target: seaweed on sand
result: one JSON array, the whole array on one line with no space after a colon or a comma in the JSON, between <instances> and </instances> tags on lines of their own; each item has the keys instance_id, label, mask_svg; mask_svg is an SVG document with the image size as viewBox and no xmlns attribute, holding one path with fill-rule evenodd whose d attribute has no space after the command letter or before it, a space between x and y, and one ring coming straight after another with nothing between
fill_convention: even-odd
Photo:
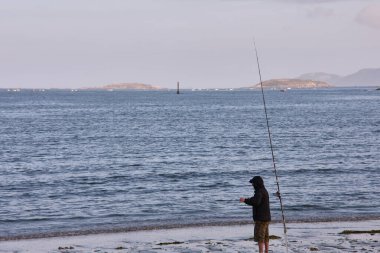
<instances>
[{"instance_id":1,"label":"seaweed on sand","mask_svg":"<svg viewBox=\"0 0 380 253\"><path fill-rule=\"evenodd\" d=\"M161 246L168 245L172 245L183 244L184 242L175 241L173 242L166 242L158 243L157 245Z\"/></svg>"},{"instance_id":2,"label":"seaweed on sand","mask_svg":"<svg viewBox=\"0 0 380 253\"><path fill-rule=\"evenodd\" d=\"M380 233L380 230L370 230L366 231L354 230L345 230L340 233L338 234L344 234L346 235L351 234L371 234L371 235Z\"/></svg>"}]
</instances>

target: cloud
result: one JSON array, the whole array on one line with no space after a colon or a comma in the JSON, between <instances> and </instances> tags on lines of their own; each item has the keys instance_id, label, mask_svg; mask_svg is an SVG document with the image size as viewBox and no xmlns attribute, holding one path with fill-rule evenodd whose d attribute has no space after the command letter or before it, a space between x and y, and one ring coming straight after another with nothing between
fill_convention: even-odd
<instances>
[{"instance_id":1,"label":"cloud","mask_svg":"<svg viewBox=\"0 0 380 253\"><path fill-rule=\"evenodd\" d=\"M309 4L326 3L343 2L351 1L349 0L274 0L272 1L285 2L291 2L302 3ZM353 2L359 2L370 1L372 0L351 0Z\"/></svg>"},{"instance_id":2,"label":"cloud","mask_svg":"<svg viewBox=\"0 0 380 253\"><path fill-rule=\"evenodd\" d=\"M360 2L369 1L373 1L371 0L270 0L273 2L281 2L283 3L288 2L301 3L310 4L323 3L327 3L332 2L330 3L337 2L355 1ZM260 1L269 1L267 0L220 0L223 1L245 1L249 2Z\"/></svg>"},{"instance_id":3,"label":"cloud","mask_svg":"<svg viewBox=\"0 0 380 253\"><path fill-rule=\"evenodd\" d=\"M292 2L307 3L313 4L318 3L336 2L342 1L344 0L282 0L282 2Z\"/></svg>"},{"instance_id":4,"label":"cloud","mask_svg":"<svg viewBox=\"0 0 380 253\"><path fill-rule=\"evenodd\" d=\"M330 17L334 15L334 11L335 10L326 8L320 7L316 7L316 8L308 10L307 13L307 17L312 18L321 18Z\"/></svg>"},{"instance_id":5,"label":"cloud","mask_svg":"<svg viewBox=\"0 0 380 253\"><path fill-rule=\"evenodd\" d=\"M380 4L371 4L363 9L359 12L356 18L356 20L359 24L367 26L375 29L379 29L380 31Z\"/></svg>"}]
</instances>

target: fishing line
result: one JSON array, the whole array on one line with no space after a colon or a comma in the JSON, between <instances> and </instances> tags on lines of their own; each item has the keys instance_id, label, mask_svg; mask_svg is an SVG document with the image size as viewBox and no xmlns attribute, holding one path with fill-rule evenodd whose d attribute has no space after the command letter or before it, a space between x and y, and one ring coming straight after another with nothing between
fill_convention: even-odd
<instances>
[{"instance_id":1,"label":"fishing line","mask_svg":"<svg viewBox=\"0 0 380 253\"><path fill-rule=\"evenodd\" d=\"M261 90L263 102L267 128L270 145L271 152L272 156L273 167L275 175L276 180L277 190L276 196L279 198L282 216L282 220L284 229L284 233L286 248L286 252L288 252L288 247L287 230L285 218L283 205L281 196L280 191L279 181L277 172L274 154L272 140L268 117L264 92L262 80L260 67L258 54L256 45L255 40L253 41L255 50L258 69L260 81Z\"/></svg>"}]
</instances>

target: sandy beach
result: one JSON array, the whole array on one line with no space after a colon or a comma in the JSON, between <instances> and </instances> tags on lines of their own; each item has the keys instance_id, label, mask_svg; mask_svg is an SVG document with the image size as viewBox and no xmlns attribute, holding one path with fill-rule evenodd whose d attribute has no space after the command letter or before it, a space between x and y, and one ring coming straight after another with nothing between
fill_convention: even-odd
<instances>
[{"instance_id":1,"label":"sandy beach","mask_svg":"<svg viewBox=\"0 0 380 253\"><path fill-rule=\"evenodd\" d=\"M239 225L235 226L219 226L197 227L144 231L76 236L7 241L0 242L0 253L23 252L35 253L50 252L71 253L94 252L98 253L125 252L142 252L146 253L163 252L193 253L198 252L257 252L256 244L252 241L253 231L253 225ZM288 223L289 252L380 252L380 233L339 234L345 230L354 230L363 231L380 230L380 220L370 220L366 221L300 223ZM271 224L270 235L281 237L270 241L271 252L286 252L283 236L282 223Z\"/></svg>"}]
</instances>

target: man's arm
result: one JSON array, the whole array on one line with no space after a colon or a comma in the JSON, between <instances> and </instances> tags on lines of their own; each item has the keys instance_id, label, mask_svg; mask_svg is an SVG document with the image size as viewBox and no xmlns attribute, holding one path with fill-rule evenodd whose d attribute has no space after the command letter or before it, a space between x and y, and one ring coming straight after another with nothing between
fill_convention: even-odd
<instances>
[{"instance_id":1,"label":"man's arm","mask_svg":"<svg viewBox=\"0 0 380 253\"><path fill-rule=\"evenodd\" d=\"M262 198L262 194L260 193L256 193L253 197L249 198L240 198L240 202L243 202L248 205L253 206L258 206L261 202Z\"/></svg>"}]
</instances>

